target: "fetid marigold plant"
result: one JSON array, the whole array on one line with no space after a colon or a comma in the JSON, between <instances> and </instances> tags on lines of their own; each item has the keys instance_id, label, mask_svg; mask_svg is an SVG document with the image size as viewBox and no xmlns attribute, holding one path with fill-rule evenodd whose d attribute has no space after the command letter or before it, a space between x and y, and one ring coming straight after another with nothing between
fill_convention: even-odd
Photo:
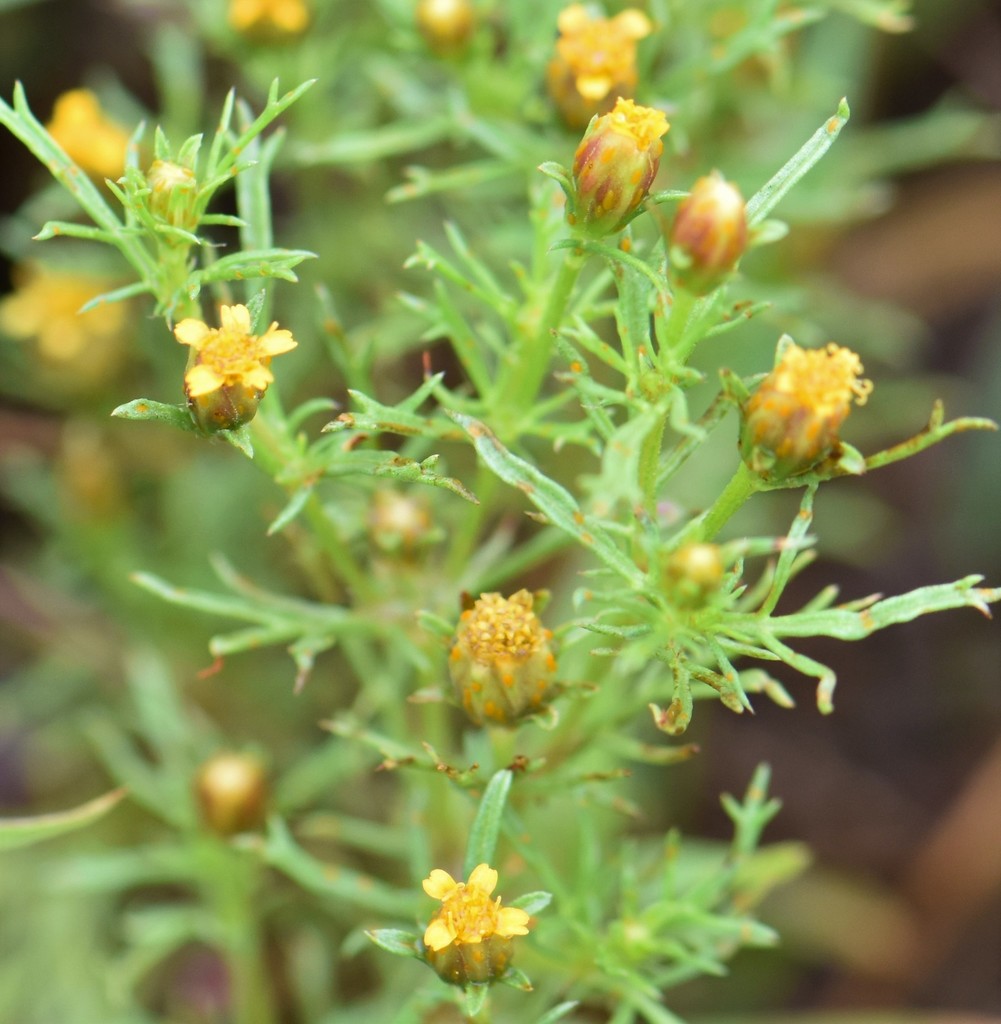
<instances>
[{"instance_id":1,"label":"fetid marigold plant","mask_svg":"<svg viewBox=\"0 0 1001 1024\"><path fill-rule=\"evenodd\" d=\"M708 840L686 835L714 811L698 798L722 741L703 721L777 704L795 730L803 675L827 715L839 673L852 693L860 684L822 637L854 642L934 612L989 611L1001 594L975 574L897 594L841 597L811 564L818 551L874 551L881 516L841 516L844 537L814 530L814 502L863 493L868 475L965 432L997 429L983 417L946 418L940 401L917 434L917 392L888 385L906 362L909 327L793 262L783 236L860 217L864 168L895 166L874 135L839 153L850 109L829 92L831 68L867 59L843 50L847 15L901 29L900 3L609 7L551 2L334 4L293 0L144 5L142 47L156 78L139 99L110 73L62 96L47 124L32 111L33 81L0 102L0 123L39 160L30 199L4 223L3 242L21 267L0 307L0 376L19 421L0 486L33 545L9 574L19 638L4 691L27 703L26 757L40 805L0 824L0 946L0 1021L308 1024L669 1024L719 1015L713 992L678 985L722 974L743 949L777 946L782 915L762 901L808 866L805 846L764 837L778 806L766 764L721 805L732 836ZM917 121L905 162L959 151L935 113ZM762 974L755 990L728 998L780 1016L785 990ZM790 942L827 919L804 888ZM56 388L47 371L62 361L75 388ZM119 354L91 373L105 345Z\"/></svg>"}]
</instances>

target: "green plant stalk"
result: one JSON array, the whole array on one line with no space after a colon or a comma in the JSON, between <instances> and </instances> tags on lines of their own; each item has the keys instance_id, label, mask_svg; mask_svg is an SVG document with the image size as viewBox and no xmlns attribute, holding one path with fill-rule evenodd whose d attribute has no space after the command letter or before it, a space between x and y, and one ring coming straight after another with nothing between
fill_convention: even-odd
<instances>
[{"instance_id":1,"label":"green plant stalk","mask_svg":"<svg viewBox=\"0 0 1001 1024\"><path fill-rule=\"evenodd\" d=\"M698 298L684 289L676 288L672 295L673 300L663 337L661 350L659 354L661 370L668 372L673 365L685 366L699 339L688 339L686 344L686 329L689 325L692 313Z\"/></svg>"},{"instance_id":2,"label":"green plant stalk","mask_svg":"<svg viewBox=\"0 0 1001 1024\"><path fill-rule=\"evenodd\" d=\"M697 523L696 538L706 542L713 540L722 528L753 494L761 488L761 480L741 461L736 472L714 503Z\"/></svg>"},{"instance_id":3,"label":"green plant stalk","mask_svg":"<svg viewBox=\"0 0 1001 1024\"><path fill-rule=\"evenodd\" d=\"M659 475L660 459L669 413L666 409L659 417L641 444L638 465L638 481L643 494L644 504L650 514L654 515L656 510L657 494Z\"/></svg>"},{"instance_id":4,"label":"green plant stalk","mask_svg":"<svg viewBox=\"0 0 1001 1024\"><path fill-rule=\"evenodd\" d=\"M553 350L552 334L560 327L576 282L587 258L583 250L573 249L568 252L552 285L538 328L530 335L522 338L516 360L511 364L500 388L500 398L496 408L503 410L507 423L516 423L523 412L533 404L543 383Z\"/></svg>"}]
</instances>

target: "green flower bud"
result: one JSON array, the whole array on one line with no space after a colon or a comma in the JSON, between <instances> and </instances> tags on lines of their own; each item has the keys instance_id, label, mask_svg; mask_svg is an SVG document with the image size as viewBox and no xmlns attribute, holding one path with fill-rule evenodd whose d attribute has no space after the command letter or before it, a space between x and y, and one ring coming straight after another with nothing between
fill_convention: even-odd
<instances>
[{"instance_id":1,"label":"green flower bud","mask_svg":"<svg viewBox=\"0 0 1001 1024\"><path fill-rule=\"evenodd\" d=\"M157 160L150 167L145 178L150 189L149 207L154 216L171 225L192 231L197 227L198 218L194 205L197 189L197 181L193 170L173 162Z\"/></svg>"},{"instance_id":2,"label":"green flower bud","mask_svg":"<svg viewBox=\"0 0 1001 1024\"><path fill-rule=\"evenodd\" d=\"M685 608L697 608L702 606L710 596L718 590L724 576L724 565L718 544L693 542L681 546L668 554L663 562L663 579L666 591L677 606Z\"/></svg>"},{"instance_id":3,"label":"green flower bud","mask_svg":"<svg viewBox=\"0 0 1001 1024\"><path fill-rule=\"evenodd\" d=\"M743 406L740 439L741 456L750 469L766 480L779 480L807 472L835 452L839 443L838 432L854 401L863 405L872 389L871 381L860 378L863 368L857 353L830 342L824 349L804 350L789 340L783 350L779 362Z\"/></svg>"},{"instance_id":4,"label":"green flower bud","mask_svg":"<svg viewBox=\"0 0 1001 1024\"><path fill-rule=\"evenodd\" d=\"M552 633L544 628L532 609L534 597L526 590L520 590L509 598L493 593L484 594L461 615L449 661L449 672L459 698L470 719L479 726L485 723L510 724L525 716L542 710L556 671L556 660L549 646Z\"/></svg>"},{"instance_id":5,"label":"green flower bud","mask_svg":"<svg viewBox=\"0 0 1001 1024\"><path fill-rule=\"evenodd\" d=\"M715 171L695 182L691 192L679 205L669 236L669 254L670 276L673 283L696 295L705 295L717 288L733 270L746 249L748 234L744 201L738 189Z\"/></svg>"},{"instance_id":6,"label":"green flower bud","mask_svg":"<svg viewBox=\"0 0 1001 1024\"><path fill-rule=\"evenodd\" d=\"M576 151L572 170L573 198L566 219L582 235L598 238L621 230L636 212L648 193L658 170L663 147L661 138L670 127L662 111L637 105L630 99L619 99L610 113L592 119Z\"/></svg>"}]
</instances>

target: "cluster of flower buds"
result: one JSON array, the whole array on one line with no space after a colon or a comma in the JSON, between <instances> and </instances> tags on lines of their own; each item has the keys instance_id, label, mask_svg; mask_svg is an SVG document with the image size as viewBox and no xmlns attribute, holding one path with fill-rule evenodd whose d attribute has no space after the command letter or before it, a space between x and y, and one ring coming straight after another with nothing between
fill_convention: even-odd
<instances>
[{"instance_id":1,"label":"cluster of flower buds","mask_svg":"<svg viewBox=\"0 0 1001 1024\"><path fill-rule=\"evenodd\" d=\"M785 336L780 343L778 363L743 406L740 439L741 455L747 467L766 480L779 480L808 472L836 453L840 445L839 430L853 403L864 404L872 389L872 382L861 377L863 367L857 353L832 343L821 349L805 350Z\"/></svg>"},{"instance_id":2,"label":"cluster of flower buds","mask_svg":"<svg viewBox=\"0 0 1001 1024\"><path fill-rule=\"evenodd\" d=\"M526 590L520 590L507 599L496 593L485 593L461 614L449 660L449 672L458 697L471 720L478 725L487 723L507 725L543 709L556 672L556 660L550 646L551 632L543 627L533 609L533 595Z\"/></svg>"}]
</instances>

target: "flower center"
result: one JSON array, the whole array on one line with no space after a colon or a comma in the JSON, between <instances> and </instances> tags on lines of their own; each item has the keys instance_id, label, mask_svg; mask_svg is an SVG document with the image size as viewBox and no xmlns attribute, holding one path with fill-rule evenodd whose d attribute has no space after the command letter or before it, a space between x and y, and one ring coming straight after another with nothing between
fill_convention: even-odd
<instances>
[{"instance_id":1,"label":"flower center","mask_svg":"<svg viewBox=\"0 0 1001 1024\"><path fill-rule=\"evenodd\" d=\"M259 365L268 363L269 359L262 351L255 336L225 328L221 328L211 332L199 348L199 362L208 366L229 381L241 380L250 375Z\"/></svg>"},{"instance_id":2,"label":"flower center","mask_svg":"<svg viewBox=\"0 0 1001 1024\"><path fill-rule=\"evenodd\" d=\"M774 386L776 390L793 396L822 416L846 412L853 399L862 406L873 389L872 381L859 377L864 368L857 354L832 342L823 349L805 350L793 345L789 347L775 371Z\"/></svg>"},{"instance_id":3,"label":"flower center","mask_svg":"<svg viewBox=\"0 0 1001 1024\"><path fill-rule=\"evenodd\" d=\"M637 105L631 99L619 98L612 112L608 115L609 123L614 130L633 139L640 151L649 150L670 128L664 113L652 108Z\"/></svg>"},{"instance_id":4,"label":"flower center","mask_svg":"<svg viewBox=\"0 0 1001 1024\"><path fill-rule=\"evenodd\" d=\"M454 892L444 899L440 915L446 919L455 935L457 943L475 944L496 933L499 925L500 898L493 900L479 888L459 882Z\"/></svg>"},{"instance_id":5,"label":"flower center","mask_svg":"<svg viewBox=\"0 0 1001 1024\"><path fill-rule=\"evenodd\" d=\"M476 601L473 608L463 613L462 618L464 625L463 638L474 658L486 665L499 658L526 660L541 647L546 638L540 622L532 610L533 597L527 590L521 590L507 599L496 593L486 594Z\"/></svg>"}]
</instances>

